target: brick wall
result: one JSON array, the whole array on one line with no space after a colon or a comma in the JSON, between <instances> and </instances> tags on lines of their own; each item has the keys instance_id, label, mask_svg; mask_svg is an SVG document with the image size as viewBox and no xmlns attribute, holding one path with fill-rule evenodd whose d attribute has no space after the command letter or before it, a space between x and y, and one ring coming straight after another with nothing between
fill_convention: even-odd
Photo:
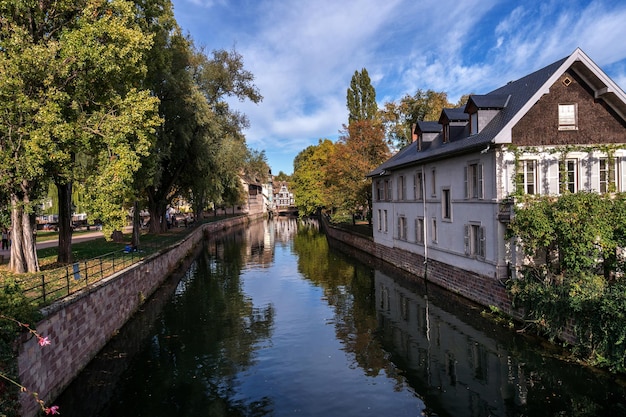
<instances>
[{"instance_id":1,"label":"brick wall","mask_svg":"<svg viewBox=\"0 0 626 417\"><path fill-rule=\"evenodd\" d=\"M495 278L476 274L442 263L429 259L425 278L429 284L434 284L446 290L486 307L495 306L504 312L515 317L521 317L520 312L512 309L511 300L503 284ZM324 221L324 226L327 236L332 240L332 244L338 247L343 251L362 260L368 257L372 256L408 273L417 281L423 281L425 268L423 256L400 249L376 244L373 239L353 234L332 226Z\"/></svg>"},{"instance_id":2,"label":"brick wall","mask_svg":"<svg viewBox=\"0 0 626 417\"><path fill-rule=\"evenodd\" d=\"M201 225L184 240L84 290L51 305L43 310L44 318L35 327L40 334L50 339L51 345L40 347L34 337L24 334L20 341L18 353L18 366L20 382L31 390L37 392L40 398L48 404L59 395L137 310L140 306L182 262L187 257L192 256L199 242L206 237L226 233L231 227L249 223L250 218L244 216ZM40 408L30 394L21 394L22 417L35 416Z\"/></svg>"}]
</instances>

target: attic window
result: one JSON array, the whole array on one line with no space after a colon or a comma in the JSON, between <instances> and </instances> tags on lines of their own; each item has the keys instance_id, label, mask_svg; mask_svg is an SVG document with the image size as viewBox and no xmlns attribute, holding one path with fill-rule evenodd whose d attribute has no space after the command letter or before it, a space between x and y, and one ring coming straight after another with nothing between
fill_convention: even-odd
<instances>
[{"instance_id":1,"label":"attic window","mask_svg":"<svg viewBox=\"0 0 626 417\"><path fill-rule=\"evenodd\" d=\"M477 112L470 114L470 134L473 135L477 134L478 132L478 114Z\"/></svg>"},{"instance_id":2,"label":"attic window","mask_svg":"<svg viewBox=\"0 0 626 417\"><path fill-rule=\"evenodd\" d=\"M566 76L562 81L563 85L567 87L572 83L572 80L568 77Z\"/></svg>"},{"instance_id":3,"label":"attic window","mask_svg":"<svg viewBox=\"0 0 626 417\"><path fill-rule=\"evenodd\" d=\"M559 104L558 109L558 114L559 130L577 130L577 104Z\"/></svg>"},{"instance_id":4,"label":"attic window","mask_svg":"<svg viewBox=\"0 0 626 417\"><path fill-rule=\"evenodd\" d=\"M443 141L444 143L448 143L450 139L450 126L449 124L445 124L443 128Z\"/></svg>"}]
</instances>

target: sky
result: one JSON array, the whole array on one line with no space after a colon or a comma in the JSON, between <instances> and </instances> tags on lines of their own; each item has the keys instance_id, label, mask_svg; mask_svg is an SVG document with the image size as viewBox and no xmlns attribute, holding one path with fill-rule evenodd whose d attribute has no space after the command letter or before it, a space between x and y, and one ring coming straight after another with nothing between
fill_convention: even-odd
<instances>
[{"instance_id":1,"label":"sky","mask_svg":"<svg viewBox=\"0 0 626 417\"><path fill-rule=\"evenodd\" d=\"M298 153L325 138L336 141L348 119L346 94L355 71L366 69L374 86L379 107L421 90L445 91L453 104L466 93L484 94L567 56L579 47L610 77L626 91L626 0L536 0L515 1L505 0L173 0L175 18L182 30L209 53L213 50L235 50L243 57L244 67L255 75L254 82L264 99L259 103L231 101L232 108L247 115L251 126L244 131L249 148L264 152L273 174L293 172L293 160Z\"/></svg>"}]
</instances>

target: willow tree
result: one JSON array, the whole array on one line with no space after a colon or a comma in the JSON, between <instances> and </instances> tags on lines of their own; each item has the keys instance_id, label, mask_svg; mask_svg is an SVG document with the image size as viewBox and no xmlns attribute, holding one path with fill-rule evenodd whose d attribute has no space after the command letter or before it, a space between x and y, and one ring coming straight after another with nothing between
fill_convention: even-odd
<instances>
[{"instance_id":1,"label":"willow tree","mask_svg":"<svg viewBox=\"0 0 626 417\"><path fill-rule=\"evenodd\" d=\"M84 0L51 2L0 2L0 92L0 175L3 179L2 185L10 195L12 211L12 226L11 271L22 272L38 270L34 238L36 209L51 179L66 192L61 199L66 202L70 200L72 183L79 168L76 162L79 154L89 155L91 161L82 175L103 174L102 163L115 158L128 163L118 168L120 172L135 171L133 152L141 153L147 149L146 134L159 120L151 117L157 103L148 93L133 88L132 79L143 72L141 54L149 48L151 40L135 23L135 11L132 3L120 0ZM68 217L60 238L61 248L70 256L71 231ZM109 175L110 182L118 181L118 175Z\"/></svg>"}]
</instances>

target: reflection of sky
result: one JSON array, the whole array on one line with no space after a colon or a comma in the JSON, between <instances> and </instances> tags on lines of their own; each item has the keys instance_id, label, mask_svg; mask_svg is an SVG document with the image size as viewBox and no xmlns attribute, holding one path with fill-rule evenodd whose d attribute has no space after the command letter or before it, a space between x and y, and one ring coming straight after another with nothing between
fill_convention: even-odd
<instances>
[{"instance_id":1,"label":"reflection of sky","mask_svg":"<svg viewBox=\"0 0 626 417\"><path fill-rule=\"evenodd\" d=\"M424 407L408 387L398 393L396 381L381 374L374 378L365 376L362 369L354 367L354 361L347 357L341 342L337 340L333 321L334 313L324 300L323 291L297 273L297 258L292 255L289 248L276 246L275 261L269 269L244 271L241 278L244 293L253 300L255 307L262 308L269 304L273 305L275 314L271 340L260 340L255 359L255 364L239 376L239 397L233 399L248 403L261 400L265 397L271 397L274 410L278 413L315 416L418 415Z\"/></svg>"}]
</instances>

